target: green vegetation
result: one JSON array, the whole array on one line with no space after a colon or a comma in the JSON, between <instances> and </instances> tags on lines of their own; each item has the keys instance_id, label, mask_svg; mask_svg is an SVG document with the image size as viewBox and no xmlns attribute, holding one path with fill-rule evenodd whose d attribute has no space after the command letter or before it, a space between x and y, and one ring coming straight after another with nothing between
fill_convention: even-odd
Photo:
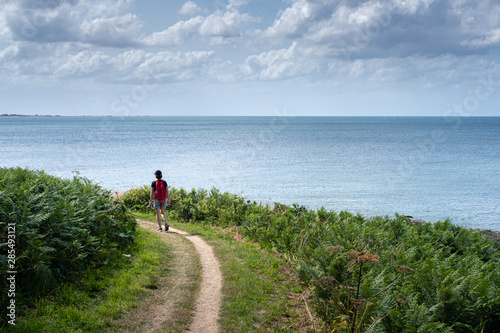
<instances>
[{"instance_id":1,"label":"green vegetation","mask_svg":"<svg viewBox=\"0 0 500 333\"><path fill-rule=\"evenodd\" d=\"M116 332L120 327L122 317L143 298L154 292L150 287L157 275L168 273L168 263L163 259L171 257L172 249L164 242L156 234L138 229L136 245L130 249L130 253L120 259L116 258L113 265L108 265L99 269L88 269L82 272L76 281L60 284L48 295L29 299L34 303L28 306L26 301L21 316L17 318L15 327L11 326L6 327L6 331L30 333L34 332L59 333Z\"/></svg>"},{"instance_id":2,"label":"green vegetation","mask_svg":"<svg viewBox=\"0 0 500 333\"><path fill-rule=\"evenodd\" d=\"M305 289L293 275L290 267L279 255L262 249L256 244L238 240L236 230L228 228L224 229L211 227L205 224L182 224L176 222L169 222L172 226L200 236L211 245L218 259L224 279L223 292L224 297L221 311L220 332L302 332L313 326L304 306L304 299L295 297L301 294ZM153 213L136 213L139 218L156 223Z\"/></svg>"},{"instance_id":3,"label":"green vegetation","mask_svg":"<svg viewBox=\"0 0 500 333\"><path fill-rule=\"evenodd\" d=\"M93 184L85 178L75 177L69 181L51 176L41 171L34 171L18 168L0 168L0 224L1 228L0 255L1 270L0 275L2 316L0 320L0 326L5 326L8 318L5 313L8 304L15 299L16 315L20 317L30 312L33 307L43 305L47 296L70 297L66 284L78 282L86 272L110 268L123 262L123 254L128 254L134 242L136 221L124 205L112 199L109 192ZM95 288L99 289L100 283L94 282ZM14 275L15 280L6 280Z\"/></svg>"},{"instance_id":4,"label":"green vegetation","mask_svg":"<svg viewBox=\"0 0 500 333\"><path fill-rule=\"evenodd\" d=\"M171 189L172 203L169 209L171 215L180 221L225 228L234 227L248 239L271 251L287 256L295 266L301 281L315 292L315 312L322 320L324 329L353 332L353 328L363 327L373 332L494 332L500 319L500 287L499 246L478 231L455 226L448 220L431 224L415 225L404 216L368 218L343 211L339 213L322 209L313 211L298 205L287 206L282 204L264 205L249 201L239 196L218 191ZM352 259L352 253L364 253L377 255L377 261L360 267ZM349 307L345 303L365 302L362 315L353 314L355 307ZM402 268L415 273L400 277ZM344 294L350 290L356 290L356 297ZM338 300L343 300L344 311L338 307ZM331 285L323 283L329 280L339 282ZM387 286L391 286L391 290L380 293Z\"/></svg>"},{"instance_id":5,"label":"green vegetation","mask_svg":"<svg viewBox=\"0 0 500 333\"><path fill-rule=\"evenodd\" d=\"M134 211L144 212L148 211L150 196L150 187L144 185L143 187L131 189L123 194L120 199L123 204L127 207Z\"/></svg>"},{"instance_id":6,"label":"green vegetation","mask_svg":"<svg viewBox=\"0 0 500 333\"><path fill-rule=\"evenodd\" d=\"M171 189L172 200L168 210L171 224L203 237L213 248L220 262L225 281L221 325L225 332L470 332L497 332L500 319L500 246L478 231L456 226L447 220L425 225L412 224L405 216L366 217L343 211L311 210L299 205L265 204L250 201L240 196L219 191ZM0 168L0 264L1 305L4 313L10 299L5 291L9 289L8 272L15 268L16 332L92 332L124 329L123 316L136 306L138 297L150 295L159 277L172 278L165 258L174 258L172 246L160 240L159 235L138 229L129 208L142 219L155 220L151 212L145 213L150 194L148 185L129 191L119 200L112 199L111 193L79 176L67 181L37 171L15 168ZM174 330L182 331L187 324L193 299L190 295L182 306L185 315L177 318ZM2 312L0 329L13 329L7 323L8 317Z\"/></svg>"}]
</instances>

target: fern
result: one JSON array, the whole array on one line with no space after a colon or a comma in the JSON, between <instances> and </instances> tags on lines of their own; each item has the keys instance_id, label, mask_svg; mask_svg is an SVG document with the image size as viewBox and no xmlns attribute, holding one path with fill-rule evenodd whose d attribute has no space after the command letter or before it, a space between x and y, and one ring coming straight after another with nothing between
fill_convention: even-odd
<instances>
[{"instance_id":1,"label":"fern","mask_svg":"<svg viewBox=\"0 0 500 333\"><path fill-rule=\"evenodd\" d=\"M237 195L222 193L215 189L208 191L201 189L188 191L181 189L171 189L172 204L168 209L173 217L184 221L214 225L221 227L237 227L241 234L265 248L280 252L296 264L298 275L305 284L313 287L318 279L332 277L339 281L344 281L341 273L350 270L349 261L344 257L336 255L340 252L359 252L366 251L380 255L379 262L366 268L360 290L363 295L371 295L382 287L389 285L397 279L398 273L391 269L395 265L412 267L416 272L391 287L394 293L383 293L371 301L373 305L359 316L365 320L372 316L378 322L370 328L370 332L494 332L495 324L500 322L500 294L499 245L486 238L478 231L453 225L449 220L423 225L415 225L405 217L397 214L393 217L384 216L366 217L345 211L337 212L321 208L315 211L299 205L263 204L248 201ZM324 319L325 325L348 323L347 318L341 319L330 298L316 295L316 312ZM398 306L406 296L406 306ZM148 187L140 190L147 196Z\"/></svg>"},{"instance_id":2,"label":"fern","mask_svg":"<svg viewBox=\"0 0 500 333\"><path fill-rule=\"evenodd\" d=\"M77 177L70 180L57 178L40 171L36 171L19 168L0 168L0 220L1 236L0 247L3 251L6 246L8 223L15 224L16 248L16 285L20 303L33 297L49 293L59 282L72 281L80 272L88 267L99 267L114 253L118 254L133 244L135 231L135 221L124 205L113 200L109 192L102 189L86 179ZM2 266L0 276L2 288L5 284L7 257L3 255L0 258ZM5 304L2 297L2 309Z\"/></svg>"}]
</instances>

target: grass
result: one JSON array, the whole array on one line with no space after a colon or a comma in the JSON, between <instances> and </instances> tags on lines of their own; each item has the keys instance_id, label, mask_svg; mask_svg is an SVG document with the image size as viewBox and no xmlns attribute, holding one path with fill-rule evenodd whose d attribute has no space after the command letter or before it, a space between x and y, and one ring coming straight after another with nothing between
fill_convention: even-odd
<instances>
[{"instance_id":1,"label":"grass","mask_svg":"<svg viewBox=\"0 0 500 333\"><path fill-rule=\"evenodd\" d=\"M185 238L173 233L159 233L155 232L156 225L141 222L141 226L158 237L172 249L171 255L164 256L160 247L156 250L165 266L169 271L165 273L160 271L152 277L151 283L146 287L153 291L144 297L120 318L116 320L118 325L113 332L140 332L161 330L161 332L183 332L190 326L201 279L201 265L193 244Z\"/></svg>"},{"instance_id":2,"label":"grass","mask_svg":"<svg viewBox=\"0 0 500 333\"><path fill-rule=\"evenodd\" d=\"M84 332L115 332L118 326L116 319L120 318L142 298L152 293L149 287L160 273L167 275L171 274L167 262L162 258L172 258L172 248L166 243L161 241L157 235L138 228L137 233L137 243L129 257L125 257L121 264L117 267L95 271L87 270L78 281L61 285L46 297L37 299L32 307L26 309L22 317L17 318L15 327L7 327L6 332Z\"/></svg>"},{"instance_id":3,"label":"grass","mask_svg":"<svg viewBox=\"0 0 500 333\"><path fill-rule=\"evenodd\" d=\"M25 307L17 318L15 327L7 326L5 332L142 332L151 324L138 318L162 303L158 295L159 289L173 285L176 280L178 267L172 267L177 245L160 239L160 234L137 228L136 244L120 263L97 270L87 269L77 280L60 285L47 296L32 299L32 304ZM258 245L241 240L234 229L224 229L173 221L172 226L199 235L212 246L219 260L224 278L223 299L220 323L222 332L303 332L314 324L304 314L304 296L309 290L299 284L286 260L279 255L262 250ZM162 324L164 332L183 332L190 323L200 277L200 268L197 262L190 262L187 270L191 272L187 280L179 284L179 293L187 294L175 304L175 318ZM136 217L154 222L154 215L137 213ZM188 243L183 237L176 237Z\"/></svg>"},{"instance_id":4,"label":"grass","mask_svg":"<svg viewBox=\"0 0 500 333\"><path fill-rule=\"evenodd\" d=\"M287 260L278 254L261 249L257 244L246 242L241 239L235 229L227 228L215 228L208 226L173 221L168 223L173 227L198 235L212 246L221 266L221 271L224 278L222 308L220 322L221 332L304 332L313 327L313 322L307 315L304 298L308 298L309 289L301 285L289 265ZM136 213L137 217L154 222L154 216L146 213Z\"/></svg>"},{"instance_id":5,"label":"grass","mask_svg":"<svg viewBox=\"0 0 500 333\"><path fill-rule=\"evenodd\" d=\"M321 210L311 211L298 205L288 206L277 204L264 206L217 190L188 192L172 190L172 204L169 208L171 226L200 236L212 246L219 261L224 279L220 324L222 332L318 332L367 326L381 318L372 331L397 332L419 331L460 332L495 332L500 315L499 270L500 247L477 231L455 226L449 221L415 226L403 216L370 218L343 212ZM99 263L84 270L69 282L64 282L45 295L19 295L27 301L19 304L16 332L140 332L157 327L167 332L182 332L189 326L200 279L200 266L194 250L186 245L189 241L175 234L148 232L138 227L133 249L116 252L114 243L96 252ZM122 215L129 222L128 211L117 210L101 193L100 197L112 215L93 215L95 210L84 204L83 212L92 217L88 221L100 221L105 232ZM364 311L359 322L354 311L351 322L335 308L333 301L343 299L354 301L371 300L371 308ZM19 215L34 216L28 220L42 227L66 214L47 214L20 209ZM369 252L380 259L354 272L351 254ZM375 293L398 279L397 267L411 267L416 272L402 279L386 294ZM166 306L169 299L177 300L170 304L174 318L154 323L155 311ZM135 192L131 202L138 201L137 208L145 211L142 202L148 191L145 187ZM53 249L41 243L37 246L40 263L45 258L57 260L44 252ZM85 245L90 250L97 249L94 237L85 237ZM155 222L150 209L149 213L133 213L139 218ZM355 298L335 292L357 288ZM109 239L130 238L120 236L110 231ZM57 199L44 189L43 198ZM9 204L14 201L2 194L2 202ZM111 253L120 260L116 263L109 259ZM61 212L66 211L71 202L61 206ZM0 211L9 218L9 207ZM85 246L76 244L75 251ZM71 186L80 186L76 179ZM67 255L70 264L73 256Z\"/></svg>"},{"instance_id":6,"label":"grass","mask_svg":"<svg viewBox=\"0 0 500 333\"><path fill-rule=\"evenodd\" d=\"M444 332L496 332L500 318L500 246L479 231L454 225L448 220L416 225L403 215L367 217L345 211L310 210L297 204L289 206L278 203L271 204L261 204L247 200L243 197L219 191L172 189L170 212L179 220L219 228L235 228L247 241L258 243L261 247L288 257L297 269L300 280L313 290L313 311L321 320L321 329L353 332L357 328L372 327L372 331L397 332L437 331ZM376 255L380 260L364 267L362 274L354 274L356 265L352 261L349 254L365 252ZM344 309L335 305L339 288L347 289L347 298L354 302L354 307ZM409 267L415 273L399 278L398 267ZM369 298L370 303L359 319L355 310ZM391 292L378 293L397 279L397 284L391 287ZM339 281L326 289L320 286L326 281ZM349 296L350 288L355 288L359 293Z\"/></svg>"},{"instance_id":7,"label":"grass","mask_svg":"<svg viewBox=\"0 0 500 333\"><path fill-rule=\"evenodd\" d=\"M229 332L258 332L271 331L278 327L291 327L288 331L293 332L294 321L298 322L301 313L294 311L294 307L290 301L290 289L301 290L300 286L289 276L285 264L278 257L260 249L256 245L236 240L231 232L220 230L215 232L209 228L190 225L186 228L189 232L196 232L211 245L220 261L222 273L224 277L222 315L221 323L222 331Z\"/></svg>"},{"instance_id":8,"label":"grass","mask_svg":"<svg viewBox=\"0 0 500 333\"><path fill-rule=\"evenodd\" d=\"M41 298L58 292L61 285L75 281L87 270L100 270L115 262L116 257L121 260L134 244L136 223L126 206L111 198L110 193L85 178L61 179L42 172L18 168L0 168L0 267L0 290L6 287L7 271L16 271L16 307L21 309L30 298ZM1 313L6 309L6 297L1 297L0 301ZM5 325L3 314L0 318L0 327Z\"/></svg>"}]
</instances>

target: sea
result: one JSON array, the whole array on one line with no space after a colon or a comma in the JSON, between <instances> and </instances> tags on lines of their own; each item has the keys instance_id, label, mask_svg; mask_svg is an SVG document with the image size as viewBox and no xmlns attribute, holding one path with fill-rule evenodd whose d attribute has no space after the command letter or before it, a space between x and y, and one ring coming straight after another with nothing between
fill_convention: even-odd
<instances>
[{"instance_id":1,"label":"sea","mask_svg":"<svg viewBox=\"0 0 500 333\"><path fill-rule=\"evenodd\" d=\"M0 166L37 169L62 178L85 177L114 193L152 184L155 170L161 170L169 185L176 188L209 190L213 188L240 195L263 204L295 204L312 209L325 208L336 212L347 211L368 217L406 215L429 222L449 220L454 224L473 228L500 230L500 117L200 117L0 117Z\"/></svg>"}]
</instances>

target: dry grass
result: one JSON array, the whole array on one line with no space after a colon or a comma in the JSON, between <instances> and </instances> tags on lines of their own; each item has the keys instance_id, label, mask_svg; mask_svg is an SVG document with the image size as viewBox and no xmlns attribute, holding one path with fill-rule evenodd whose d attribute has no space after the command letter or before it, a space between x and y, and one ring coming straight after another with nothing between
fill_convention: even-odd
<instances>
[{"instance_id":1,"label":"dry grass","mask_svg":"<svg viewBox=\"0 0 500 333\"><path fill-rule=\"evenodd\" d=\"M147 286L148 290L140 302L120 319L117 331L125 333L132 332L182 332L188 328L191 321L201 276L201 268L199 259L191 242L178 234L162 232L156 234L172 247L174 257L172 260L163 262L160 268L160 274ZM156 224L141 221L140 226L155 233Z\"/></svg>"}]
</instances>

